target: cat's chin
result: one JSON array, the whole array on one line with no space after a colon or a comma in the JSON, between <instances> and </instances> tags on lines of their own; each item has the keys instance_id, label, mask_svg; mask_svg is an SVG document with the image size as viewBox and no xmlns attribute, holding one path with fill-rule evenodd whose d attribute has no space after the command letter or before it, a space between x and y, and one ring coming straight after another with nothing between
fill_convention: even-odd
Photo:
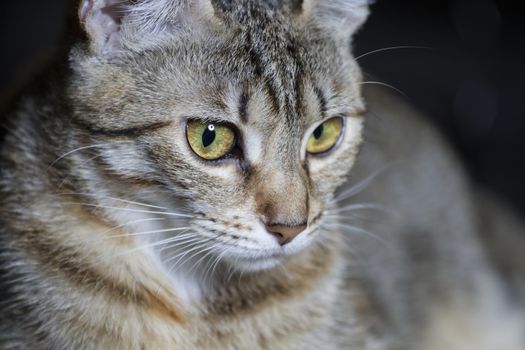
<instances>
[{"instance_id":1,"label":"cat's chin","mask_svg":"<svg viewBox=\"0 0 525 350\"><path fill-rule=\"evenodd\" d=\"M256 272L268 270L275 268L281 264L283 258L269 257L270 258L250 259L238 259L231 262L234 268L240 271L245 272Z\"/></svg>"},{"instance_id":2,"label":"cat's chin","mask_svg":"<svg viewBox=\"0 0 525 350\"><path fill-rule=\"evenodd\" d=\"M312 239L310 238L299 241L295 241L286 246L274 249L269 249L266 251L259 250L255 252L247 250L239 250L235 252L231 251L229 255L223 258L224 262L239 271L246 272L254 272L270 270L283 265L285 260L302 252L310 247Z\"/></svg>"},{"instance_id":3,"label":"cat's chin","mask_svg":"<svg viewBox=\"0 0 525 350\"><path fill-rule=\"evenodd\" d=\"M227 257L222 258L224 263L225 263L235 270L242 272L256 272L270 270L282 265L284 260L289 256L282 251L268 251L266 255L260 251L256 253L248 251L240 251L235 254L231 254Z\"/></svg>"}]
</instances>

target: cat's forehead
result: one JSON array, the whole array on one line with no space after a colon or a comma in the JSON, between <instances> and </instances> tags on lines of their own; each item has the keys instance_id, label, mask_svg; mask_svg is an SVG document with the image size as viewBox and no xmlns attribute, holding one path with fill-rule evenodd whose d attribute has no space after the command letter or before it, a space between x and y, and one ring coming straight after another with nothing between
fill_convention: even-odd
<instances>
[{"instance_id":1,"label":"cat's forehead","mask_svg":"<svg viewBox=\"0 0 525 350\"><path fill-rule=\"evenodd\" d=\"M156 92L166 94L166 99L176 99L185 103L187 113L196 114L203 118L217 118L236 123L242 118L261 124L275 122L276 118L290 125L297 125L315 121L324 117L323 112L333 104L340 104L351 92L351 77L344 70L340 70L340 58L336 49L303 34L278 28L275 23L269 23L267 27L263 26L249 30L243 26L233 27L231 31L203 38L189 38L169 42L135 61L135 68L133 75L148 83L156 82Z\"/></svg>"},{"instance_id":2,"label":"cat's forehead","mask_svg":"<svg viewBox=\"0 0 525 350\"><path fill-rule=\"evenodd\" d=\"M253 23L259 23L273 21L288 17L292 17L303 9L303 0L215 0L211 0L215 15L223 19L227 18L233 21L244 24Z\"/></svg>"},{"instance_id":3,"label":"cat's forehead","mask_svg":"<svg viewBox=\"0 0 525 350\"><path fill-rule=\"evenodd\" d=\"M213 28L174 34L167 37L154 46L138 52L133 51L121 65L129 74L134 84L126 84L137 91L135 95L149 95L155 103L150 110L168 111L171 116L186 117L230 122L236 125L240 122L256 124L259 129L270 131L278 124L303 131L314 123L332 116L348 114L359 99L358 70L351 57L349 48L331 38L326 32L303 27L293 23L291 13L276 4L255 1L243 6L228 7L226 1L221 5L223 9L215 13L220 21Z\"/></svg>"}]
</instances>

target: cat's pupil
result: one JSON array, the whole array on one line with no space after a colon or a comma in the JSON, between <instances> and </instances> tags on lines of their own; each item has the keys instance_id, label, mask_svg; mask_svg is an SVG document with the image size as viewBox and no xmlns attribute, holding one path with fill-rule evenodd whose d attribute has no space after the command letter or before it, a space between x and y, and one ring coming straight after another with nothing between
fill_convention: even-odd
<instances>
[{"instance_id":1,"label":"cat's pupil","mask_svg":"<svg viewBox=\"0 0 525 350\"><path fill-rule=\"evenodd\" d=\"M319 125L314 131L313 134L314 136L317 140L320 139L321 136L323 132L324 128L323 124Z\"/></svg>"},{"instance_id":2,"label":"cat's pupil","mask_svg":"<svg viewBox=\"0 0 525 350\"><path fill-rule=\"evenodd\" d=\"M207 147L213 143L216 137L215 125L211 124L209 124L206 128L202 135L202 142L204 147Z\"/></svg>"}]
</instances>

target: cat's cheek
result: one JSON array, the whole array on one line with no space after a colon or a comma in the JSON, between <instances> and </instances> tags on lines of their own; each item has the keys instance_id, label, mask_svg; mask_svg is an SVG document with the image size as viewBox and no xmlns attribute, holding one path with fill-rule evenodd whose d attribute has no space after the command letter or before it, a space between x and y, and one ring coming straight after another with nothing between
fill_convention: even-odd
<instances>
[{"instance_id":1,"label":"cat's cheek","mask_svg":"<svg viewBox=\"0 0 525 350\"><path fill-rule=\"evenodd\" d=\"M218 181L230 183L235 181L239 176L238 165L233 161L229 161L219 164L210 164L209 166L203 165L201 166L201 170L217 180Z\"/></svg>"}]
</instances>

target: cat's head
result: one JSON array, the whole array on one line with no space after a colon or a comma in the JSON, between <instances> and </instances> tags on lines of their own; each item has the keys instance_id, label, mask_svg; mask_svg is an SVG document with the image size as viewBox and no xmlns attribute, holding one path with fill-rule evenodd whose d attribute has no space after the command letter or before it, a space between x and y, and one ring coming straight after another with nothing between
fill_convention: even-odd
<instances>
[{"instance_id":1,"label":"cat's head","mask_svg":"<svg viewBox=\"0 0 525 350\"><path fill-rule=\"evenodd\" d=\"M281 258L296 253L326 235L321 228L325 218L323 212L333 198L334 191L343 183L354 162L361 138L363 105L360 95L360 72L350 53L350 37L364 20L368 12L366 0L213 0L83 0L79 14L89 40L72 50L71 59L74 72L70 90L73 102L75 133L84 140L77 146L96 145L96 156L84 161L96 164L96 174L89 173L90 191L154 205L192 217L185 220L187 242L204 249L241 269L257 269L274 266ZM125 220L114 213L115 219Z\"/></svg>"}]
</instances>

